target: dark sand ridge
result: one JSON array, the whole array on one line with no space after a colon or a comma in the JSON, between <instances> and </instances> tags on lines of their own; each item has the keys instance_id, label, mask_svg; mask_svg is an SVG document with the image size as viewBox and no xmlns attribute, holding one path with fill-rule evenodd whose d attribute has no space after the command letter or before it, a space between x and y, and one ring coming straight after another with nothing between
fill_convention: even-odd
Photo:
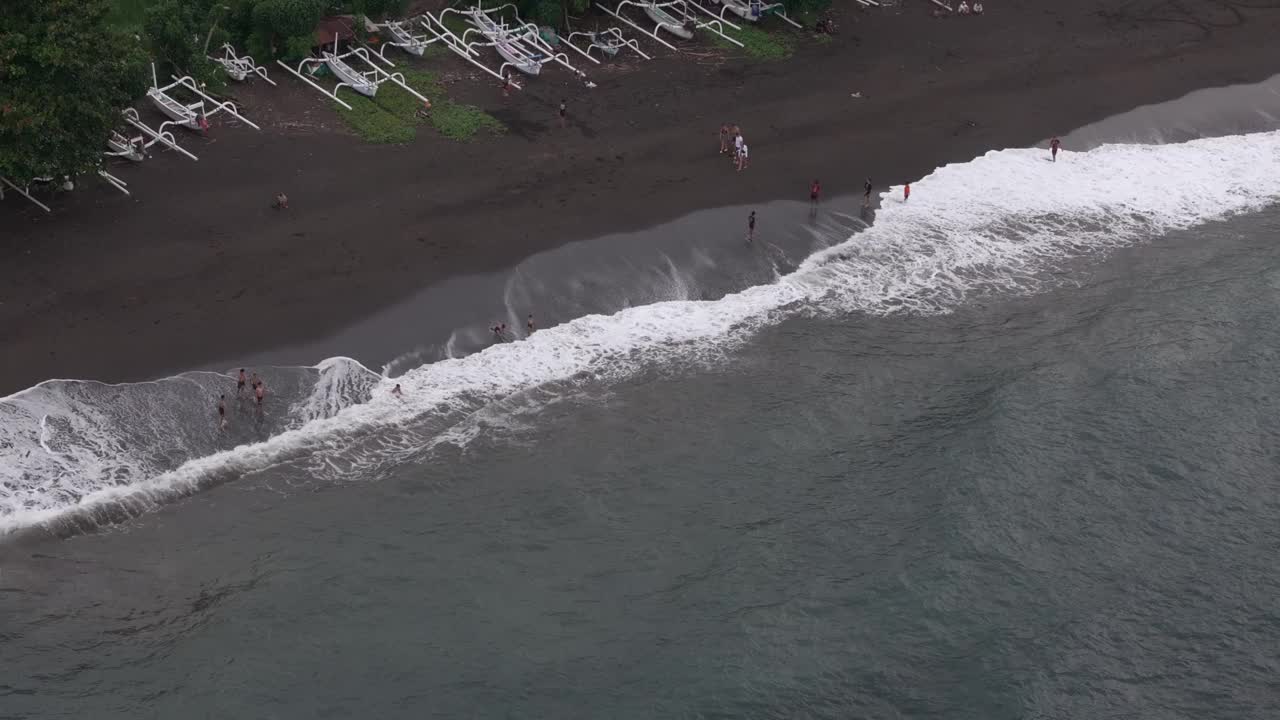
<instances>
[{"instance_id":1,"label":"dark sand ridge","mask_svg":"<svg viewBox=\"0 0 1280 720\"><path fill-rule=\"evenodd\" d=\"M810 179L821 177L828 194L853 192L869 174L881 185L921 176L942 163L967 160L990 148L1029 144L1139 104L1168 100L1200 87L1258 81L1280 70L1273 40L1280 28L1280 0L1256 0L1254 8L1227 0L1062 2L1043 0L989 4L984 18L930 19L926 0L905 0L901 11L843 12L841 34L830 43L806 45L790 61L760 65L716 57L711 51L591 72L600 87L589 91L554 70L505 103L493 82L463 79L449 86L457 98L487 107L513 130L504 138L457 145L428 133L408 147L370 147L340 133L320 97L295 82L241 93L250 117L263 120L263 134L217 122L208 140L184 139L201 158L197 164L168 154L119 172L135 192L132 200L96 189L58 197L55 215L43 217L13 200L0 204L0 392L11 392L51 376L130 381L236 354L315 339L444 277L504 268L537 251L600 233L646 227L698 208L804 195ZM754 168L738 175L716 158L716 129L722 120L740 121L751 145ZM571 127L558 130L553 111L561 96L569 99ZM290 194L292 210L274 214L267 205L277 189ZM469 75L451 58L430 63L454 74Z\"/></svg>"}]
</instances>

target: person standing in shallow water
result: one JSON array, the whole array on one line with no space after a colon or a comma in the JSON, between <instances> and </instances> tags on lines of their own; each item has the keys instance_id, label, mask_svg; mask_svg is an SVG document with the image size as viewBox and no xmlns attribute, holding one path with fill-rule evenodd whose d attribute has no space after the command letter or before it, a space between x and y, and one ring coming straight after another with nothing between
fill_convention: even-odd
<instances>
[{"instance_id":1,"label":"person standing in shallow water","mask_svg":"<svg viewBox=\"0 0 1280 720\"><path fill-rule=\"evenodd\" d=\"M527 318L526 326L528 335L532 335L535 330L535 325L534 318L532 313L530 313Z\"/></svg>"},{"instance_id":2,"label":"person standing in shallow water","mask_svg":"<svg viewBox=\"0 0 1280 720\"><path fill-rule=\"evenodd\" d=\"M904 202L908 202L911 192L909 183L904 185L903 194L903 198Z\"/></svg>"},{"instance_id":3,"label":"person standing in shallow water","mask_svg":"<svg viewBox=\"0 0 1280 720\"><path fill-rule=\"evenodd\" d=\"M1056 162L1056 157L1059 151L1060 145L1060 140L1055 136L1050 140L1051 158L1052 162Z\"/></svg>"},{"instance_id":4,"label":"person standing in shallow water","mask_svg":"<svg viewBox=\"0 0 1280 720\"><path fill-rule=\"evenodd\" d=\"M864 200L863 207L866 208L870 206L870 198L873 187L871 179L868 177L864 184Z\"/></svg>"},{"instance_id":5,"label":"person standing in shallow water","mask_svg":"<svg viewBox=\"0 0 1280 720\"><path fill-rule=\"evenodd\" d=\"M227 427L225 394L221 394L217 406L217 410L219 418L219 430L223 430Z\"/></svg>"},{"instance_id":6,"label":"person standing in shallow water","mask_svg":"<svg viewBox=\"0 0 1280 720\"><path fill-rule=\"evenodd\" d=\"M756 214L754 210L752 210L748 218L748 225L747 242L750 244L753 240L754 234L754 230L756 223Z\"/></svg>"}]
</instances>

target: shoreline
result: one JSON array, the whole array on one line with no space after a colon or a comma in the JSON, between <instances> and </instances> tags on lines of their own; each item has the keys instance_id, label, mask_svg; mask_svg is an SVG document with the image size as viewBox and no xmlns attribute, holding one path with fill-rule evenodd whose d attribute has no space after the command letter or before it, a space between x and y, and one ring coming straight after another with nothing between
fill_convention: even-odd
<instances>
[{"instance_id":1,"label":"shoreline","mask_svg":"<svg viewBox=\"0 0 1280 720\"><path fill-rule=\"evenodd\" d=\"M1038 0L977 18L934 20L919 5L895 14L844 10L841 34L828 43L803 46L792 59L766 64L658 58L645 66L593 72L600 88L582 91L564 72L541 78L506 105L487 81L461 80L450 85L458 100L480 105L508 124L508 136L459 144L428 135L405 147L369 146L326 128L285 135L266 122L262 134L221 125L207 139L184 142L201 156L198 163L164 154L123 175L136 194L129 199L96 188L59 197L54 216L37 216L13 201L0 203L0 225L18 229L0 243L0 325L6 352L0 363L0 396L55 376L116 382L148 379L175 367L201 367L215 359L314 342L447 278L502 271L542 251L595 236L652 227L701 209L803 196L815 174L830 197L853 192L869 174L881 188L1000 147L1025 146L1126 110L1212 86L1261 81L1280 71L1270 44L1280 24L1278 10L1248 9L1244 23L1207 34L1177 23L1127 24ZM290 105L305 118L332 115L316 94L286 82L279 88L245 90L250 118ZM752 148L753 168L735 174L715 154L715 129L728 118L740 122ZM562 93L569 97L571 127L554 128L553 109ZM266 205L278 187L290 194L289 214L273 213ZM450 57L430 63L457 70Z\"/></svg>"}]
</instances>

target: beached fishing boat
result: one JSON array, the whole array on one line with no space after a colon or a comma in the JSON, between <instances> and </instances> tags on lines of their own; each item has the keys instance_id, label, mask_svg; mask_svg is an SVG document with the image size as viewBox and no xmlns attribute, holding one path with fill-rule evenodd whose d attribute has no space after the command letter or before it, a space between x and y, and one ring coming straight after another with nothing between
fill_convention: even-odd
<instances>
[{"instance_id":1,"label":"beached fishing boat","mask_svg":"<svg viewBox=\"0 0 1280 720\"><path fill-rule=\"evenodd\" d=\"M643 6L645 12L651 20L661 28L677 36L687 40L693 38L693 28L688 26L666 11L664 7L665 3L661 4L651 1Z\"/></svg>"},{"instance_id":2,"label":"beached fishing boat","mask_svg":"<svg viewBox=\"0 0 1280 720\"><path fill-rule=\"evenodd\" d=\"M357 92L371 98L376 96L379 84L346 63L342 58L350 54L339 55L328 51L322 51L324 64L334 76Z\"/></svg>"},{"instance_id":3,"label":"beached fishing boat","mask_svg":"<svg viewBox=\"0 0 1280 720\"><path fill-rule=\"evenodd\" d=\"M495 50L508 63L524 74L532 76L539 76L542 65L550 58L545 53L535 47L531 49L527 44L533 31L524 28L513 30L496 21L481 9L474 9L467 14L470 21L492 44Z\"/></svg>"},{"instance_id":4,"label":"beached fishing boat","mask_svg":"<svg viewBox=\"0 0 1280 720\"><path fill-rule=\"evenodd\" d=\"M741 18L750 22L756 22L760 20L764 13L766 7L764 3L757 0L712 0L722 4L728 10Z\"/></svg>"}]
</instances>

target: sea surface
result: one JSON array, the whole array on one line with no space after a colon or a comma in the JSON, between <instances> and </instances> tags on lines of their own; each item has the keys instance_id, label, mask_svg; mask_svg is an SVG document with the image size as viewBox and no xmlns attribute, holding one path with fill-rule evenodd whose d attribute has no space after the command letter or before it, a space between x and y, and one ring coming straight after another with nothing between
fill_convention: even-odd
<instances>
[{"instance_id":1,"label":"sea surface","mask_svg":"<svg viewBox=\"0 0 1280 720\"><path fill-rule=\"evenodd\" d=\"M235 389L225 368L127 386L57 380L0 400L0 718L1035 718L1268 719L1280 716L1280 454L1280 320L1280 131L1234 125L1115 144L1132 117L1066 137L1069 150L1052 164L1043 149L1003 149L913 181L909 204L891 187L865 215L854 200L764 205L757 237L746 242L743 207L698 217L641 251L619 237L533 259L508 276L459 280L493 304L383 344L381 364L336 356L313 367L251 364L272 390L265 411L232 397L229 428L218 430L212 398ZM377 318L345 339L405 326ZM500 342L487 329L496 317L514 326ZM540 323L530 335L519 321L536 306Z\"/></svg>"}]
</instances>

